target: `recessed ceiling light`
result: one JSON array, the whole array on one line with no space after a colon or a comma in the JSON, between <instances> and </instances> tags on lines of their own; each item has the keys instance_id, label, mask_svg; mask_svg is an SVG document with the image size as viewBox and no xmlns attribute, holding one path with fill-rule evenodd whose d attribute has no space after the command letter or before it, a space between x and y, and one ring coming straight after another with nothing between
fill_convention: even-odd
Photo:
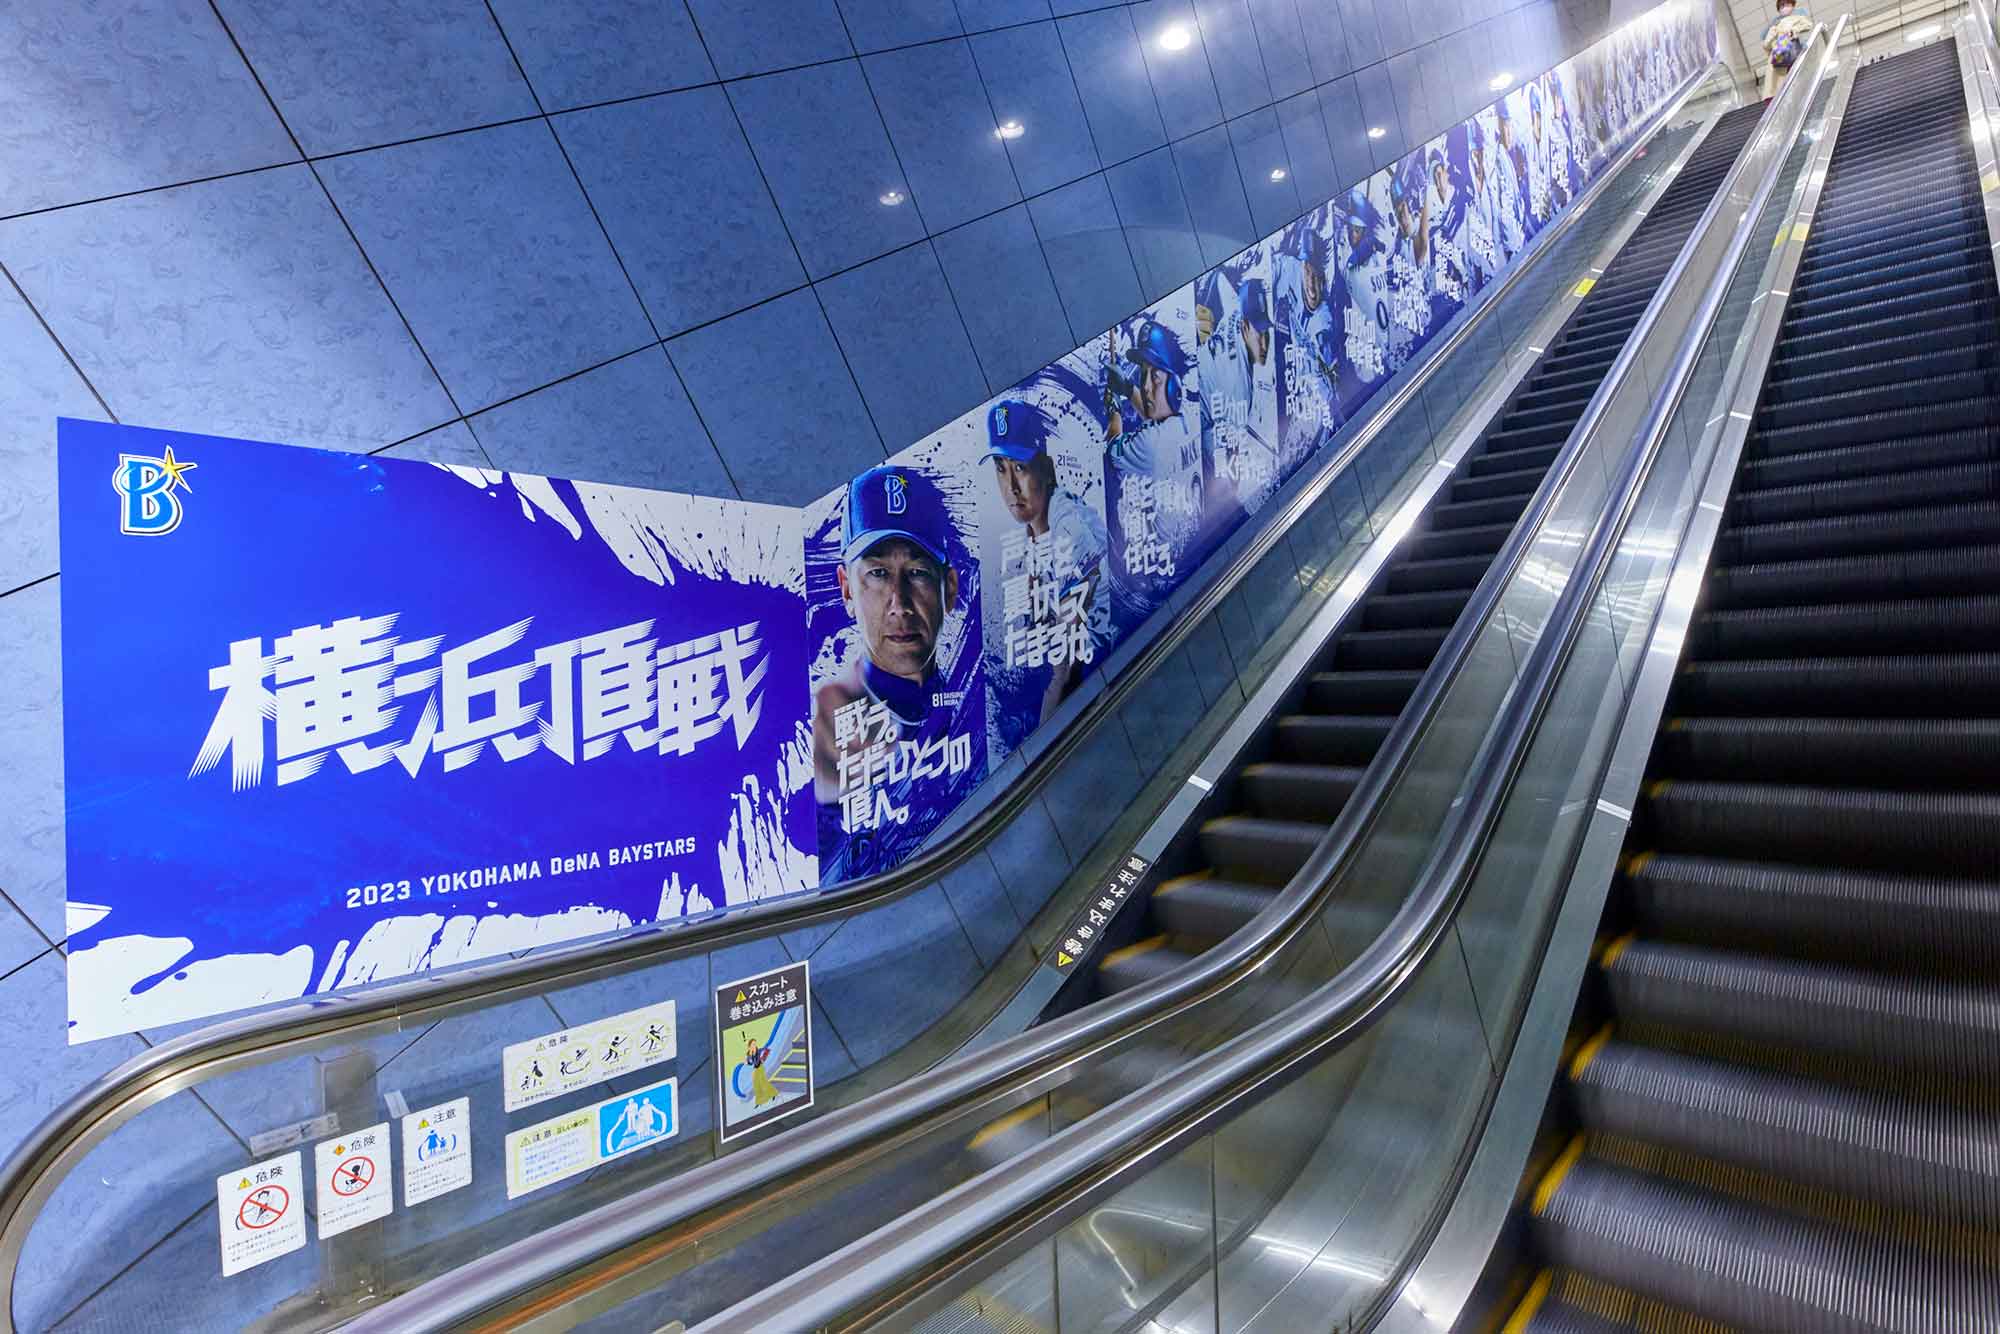
<instances>
[{"instance_id":1,"label":"recessed ceiling light","mask_svg":"<svg viewBox=\"0 0 2000 1334\"><path fill-rule=\"evenodd\" d=\"M1000 123L995 130L996 137L1005 140L1012 140L1020 138L1025 132L1024 126L1017 119L1010 119Z\"/></svg>"},{"instance_id":2,"label":"recessed ceiling light","mask_svg":"<svg viewBox=\"0 0 2000 1334\"><path fill-rule=\"evenodd\" d=\"M907 196L900 190L892 189L885 192L879 196L879 203L885 206L892 207L897 206L906 201Z\"/></svg>"},{"instance_id":3,"label":"recessed ceiling light","mask_svg":"<svg viewBox=\"0 0 2000 1334\"><path fill-rule=\"evenodd\" d=\"M1186 49L1191 43L1191 34L1185 24L1175 23L1163 30L1158 37L1158 45L1163 51L1176 52Z\"/></svg>"},{"instance_id":4,"label":"recessed ceiling light","mask_svg":"<svg viewBox=\"0 0 2000 1334\"><path fill-rule=\"evenodd\" d=\"M1386 129L1378 126L1373 126L1368 128L1367 135L1370 139L1380 139L1386 136Z\"/></svg>"},{"instance_id":5,"label":"recessed ceiling light","mask_svg":"<svg viewBox=\"0 0 2000 1334\"><path fill-rule=\"evenodd\" d=\"M1286 179L1287 173L1284 168L1274 168L1270 173L1270 178L1274 183Z\"/></svg>"},{"instance_id":6,"label":"recessed ceiling light","mask_svg":"<svg viewBox=\"0 0 2000 1334\"><path fill-rule=\"evenodd\" d=\"M1918 28L1906 31L1904 39L1909 43L1915 43L1928 40L1938 35L1941 30L1940 25L1933 23Z\"/></svg>"},{"instance_id":7,"label":"recessed ceiling light","mask_svg":"<svg viewBox=\"0 0 2000 1334\"><path fill-rule=\"evenodd\" d=\"M1491 78L1488 83L1489 90L1500 91L1508 87L1514 81L1511 72L1502 71Z\"/></svg>"}]
</instances>

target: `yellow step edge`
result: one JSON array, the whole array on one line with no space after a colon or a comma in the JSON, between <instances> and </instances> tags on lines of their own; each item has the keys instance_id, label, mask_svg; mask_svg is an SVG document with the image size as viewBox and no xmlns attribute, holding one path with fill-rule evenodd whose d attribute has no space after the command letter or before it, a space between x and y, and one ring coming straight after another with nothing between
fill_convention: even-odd
<instances>
[{"instance_id":1,"label":"yellow step edge","mask_svg":"<svg viewBox=\"0 0 2000 1334\"><path fill-rule=\"evenodd\" d=\"M1585 1148L1585 1135L1575 1135L1538 1184L1532 1197L1531 1212L1536 1215L1543 1213L1558 1191L1566 1177L1583 1155Z\"/></svg>"},{"instance_id":2,"label":"yellow step edge","mask_svg":"<svg viewBox=\"0 0 2000 1334\"><path fill-rule=\"evenodd\" d=\"M1666 794L1672 784L1672 780L1657 780L1645 786L1644 792L1647 798L1657 800Z\"/></svg>"},{"instance_id":3,"label":"yellow step edge","mask_svg":"<svg viewBox=\"0 0 2000 1334\"><path fill-rule=\"evenodd\" d=\"M1501 1334L1523 1334L1547 1298L1553 1283L1553 1272L1547 1268L1538 1273L1523 1298L1502 1328Z\"/></svg>"},{"instance_id":4,"label":"yellow step edge","mask_svg":"<svg viewBox=\"0 0 2000 1334\"><path fill-rule=\"evenodd\" d=\"M1046 1098L1039 1098L990 1123L974 1135L967 1146L975 1149L995 1138L1028 1122L1044 1113Z\"/></svg>"},{"instance_id":5,"label":"yellow step edge","mask_svg":"<svg viewBox=\"0 0 2000 1334\"><path fill-rule=\"evenodd\" d=\"M1641 874L1646 866L1658 855L1650 850L1635 855L1628 859L1623 868L1626 876L1635 877Z\"/></svg>"},{"instance_id":6,"label":"yellow step edge","mask_svg":"<svg viewBox=\"0 0 2000 1334\"><path fill-rule=\"evenodd\" d=\"M1100 962L1099 967L1108 967L1115 963L1161 948L1167 944L1168 938L1164 933L1116 950L1105 956Z\"/></svg>"},{"instance_id":7,"label":"yellow step edge","mask_svg":"<svg viewBox=\"0 0 2000 1334\"><path fill-rule=\"evenodd\" d=\"M1582 1045L1570 1063L1570 1079L1578 1079L1613 1036L1614 1026L1608 1022Z\"/></svg>"},{"instance_id":8,"label":"yellow step edge","mask_svg":"<svg viewBox=\"0 0 2000 1334\"><path fill-rule=\"evenodd\" d=\"M1152 891L1156 897L1189 885L1214 880L1213 871L1202 871L1173 877L1160 883Z\"/></svg>"},{"instance_id":9,"label":"yellow step edge","mask_svg":"<svg viewBox=\"0 0 2000 1334\"><path fill-rule=\"evenodd\" d=\"M1613 966L1626 950L1636 939L1636 932L1628 932L1604 946L1598 957L1598 966L1608 969Z\"/></svg>"}]
</instances>

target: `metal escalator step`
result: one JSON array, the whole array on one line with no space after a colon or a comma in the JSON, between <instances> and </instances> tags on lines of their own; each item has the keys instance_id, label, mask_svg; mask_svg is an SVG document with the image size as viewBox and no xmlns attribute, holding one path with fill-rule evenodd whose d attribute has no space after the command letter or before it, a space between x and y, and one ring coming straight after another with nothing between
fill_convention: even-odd
<instances>
[{"instance_id":1,"label":"metal escalator step","mask_svg":"<svg viewBox=\"0 0 2000 1334\"><path fill-rule=\"evenodd\" d=\"M1953 281L1992 275L1991 254L1975 244L1963 242L1952 250L1929 253L1920 258L1902 258L1892 264L1879 267L1873 272L1860 271L1839 275L1820 275L1807 282L1795 285L1794 294L1803 293L1814 302L1879 291L1885 294L1889 286L1906 280Z\"/></svg>"},{"instance_id":2,"label":"metal escalator step","mask_svg":"<svg viewBox=\"0 0 2000 1334\"><path fill-rule=\"evenodd\" d=\"M1751 524L1828 517L1840 514L1950 503L1981 496L2000 497L2000 461L1923 467L1920 459L1908 458L1903 468L1887 475L1808 483L1737 493L1730 509L1732 522Z\"/></svg>"},{"instance_id":3,"label":"metal escalator step","mask_svg":"<svg viewBox=\"0 0 2000 1334\"><path fill-rule=\"evenodd\" d=\"M1892 790L1697 780L1660 780L1644 788L1644 806L1654 845L1669 851L1691 851L1726 857L1757 857L1809 865L1896 870L1920 869L1944 875L1976 875L2000 864L2000 795L1983 792Z\"/></svg>"},{"instance_id":4,"label":"metal escalator step","mask_svg":"<svg viewBox=\"0 0 2000 1334\"><path fill-rule=\"evenodd\" d=\"M1860 718L1700 716L1671 718L1662 729L1654 749L1653 770L1664 777L1756 782L1817 782L1824 784L1951 788L2000 787L2000 718Z\"/></svg>"},{"instance_id":5,"label":"metal escalator step","mask_svg":"<svg viewBox=\"0 0 2000 1334\"><path fill-rule=\"evenodd\" d=\"M1530 493L1477 500L1457 501L1433 505L1430 511L1431 522L1438 530L1483 526L1500 523L1511 523L1518 519L1532 497Z\"/></svg>"},{"instance_id":6,"label":"metal escalator step","mask_svg":"<svg viewBox=\"0 0 2000 1334\"><path fill-rule=\"evenodd\" d=\"M1932 366L1923 375L1911 374L1892 384L1877 384L1835 393L1820 393L1803 399L1788 399L1759 406L1756 419L1760 433L1791 427L1830 428L1835 422L1936 404L1941 401L1986 400L2000 390L2000 370L1989 369L1944 373L1944 366ZM1953 425L1986 424L1998 416L1989 402L1975 402L1976 411L1970 419Z\"/></svg>"},{"instance_id":7,"label":"metal escalator step","mask_svg":"<svg viewBox=\"0 0 2000 1334\"><path fill-rule=\"evenodd\" d=\"M2000 308L2000 299L1988 295L1955 302L1948 310L1930 306L1907 306L1893 311L1859 315L1852 323L1845 325L1830 322L1826 328L1811 334L1789 334L1779 345L1786 357L1848 352L1858 342L1911 333L1933 333L1943 325L1989 321Z\"/></svg>"},{"instance_id":8,"label":"metal escalator step","mask_svg":"<svg viewBox=\"0 0 2000 1334\"><path fill-rule=\"evenodd\" d=\"M2000 428L1985 427L1770 457L1743 464L1735 487L1738 496L1778 487L1886 476L1912 466L1951 466L1983 462L2000 462Z\"/></svg>"},{"instance_id":9,"label":"metal escalator step","mask_svg":"<svg viewBox=\"0 0 2000 1334\"><path fill-rule=\"evenodd\" d=\"M1985 283L1963 280L1929 285L1878 300L1861 300L1850 296L1830 309L1790 312L1786 314L1781 331L1781 338L1795 334L1804 337L1895 317L1929 312L1935 324L1939 311L1951 319L1951 306L1961 303L1971 303L1992 297L1993 285L1989 278Z\"/></svg>"},{"instance_id":10,"label":"metal escalator step","mask_svg":"<svg viewBox=\"0 0 2000 1334\"><path fill-rule=\"evenodd\" d=\"M1393 716L1399 712L1412 696L1423 675L1422 670L1375 670L1371 671L1317 671L1310 680L1307 699L1310 707L1324 711L1377 712Z\"/></svg>"},{"instance_id":11,"label":"metal escalator step","mask_svg":"<svg viewBox=\"0 0 2000 1334\"><path fill-rule=\"evenodd\" d=\"M1625 1334L1644 1329L1640 1325L1610 1320L1573 1305L1558 1302L1541 1306L1521 1326L1506 1326L1506 1334Z\"/></svg>"},{"instance_id":12,"label":"metal escalator step","mask_svg":"<svg viewBox=\"0 0 2000 1334\"><path fill-rule=\"evenodd\" d=\"M1362 605L1362 627L1371 630L1448 627L1454 624L1470 597L1471 589L1446 589L1414 592L1382 592L1371 595Z\"/></svg>"},{"instance_id":13,"label":"metal escalator step","mask_svg":"<svg viewBox=\"0 0 2000 1334\"><path fill-rule=\"evenodd\" d=\"M1394 725L1395 715L1387 713L1287 715L1279 720L1274 740L1276 752L1286 760L1308 763L1358 767L1369 762Z\"/></svg>"},{"instance_id":14,"label":"metal escalator step","mask_svg":"<svg viewBox=\"0 0 2000 1334\"><path fill-rule=\"evenodd\" d=\"M1855 300L1877 305L1906 298L1926 298L1938 292L1972 287L1981 279L1990 284L1993 278L1990 262L1983 271L1972 265L1947 265L1934 262L1933 270L1890 278L1880 274L1859 290L1839 289L1823 292L1809 287L1792 291L1786 316L1802 325L1828 312L1837 312Z\"/></svg>"},{"instance_id":15,"label":"metal escalator step","mask_svg":"<svg viewBox=\"0 0 2000 1334\"><path fill-rule=\"evenodd\" d=\"M1490 556L1475 554L1426 560L1401 560L1390 566L1383 579L1383 587L1391 594L1473 590L1491 563Z\"/></svg>"},{"instance_id":16,"label":"metal escalator step","mask_svg":"<svg viewBox=\"0 0 2000 1334\"><path fill-rule=\"evenodd\" d=\"M1847 1226L1800 1216L1586 1157L1576 1163L1532 1221L1533 1234L1543 1253L1568 1266L1708 1319L1747 1329L1827 1332L1861 1330L1930 1334L2000 1328L2000 1275Z\"/></svg>"},{"instance_id":17,"label":"metal escalator step","mask_svg":"<svg viewBox=\"0 0 2000 1334\"><path fill-rule=\"evenodd\" d=\"M1893 253L1902 262L1919 262L1928 258L1965 252L1978 253L1981 245L1981 233L1975 223L1960 227L1932 228L1921 240L1906 236L1901 238ZM1794 281L1794 287L1816 283L1822 280L1840 280L1856 275L1867 275L1879 267L1881 259L1873 255L1847 258L1828 257L1809 267L1802 262Z\"/></svg>"},{"instance_id":18,"label":"metal escalator step","mask_svg":"<svg viewBox=\"0 0 2000 1334\"><path fill-rule=\"evenodd\" d=\"M1340 668L1363 669L1424 668L1433 659L1449 633L1449 627L1350 632L1340 636L1335 645L1333 665Z\"/></svg>"},{"instance_id":19,"label":"metal escalator step","mask_svg":"<svg viewBox=\"0 0 2000 1334\"><path fill-rule=\"evenodd\" d=\"M1483 474L1473 473L1457 477L1452 484L1450 493L1453 501L1468 501L1510 497L1529 498L1538 488L1543 477L1547 475L1547 466L1525 466L1505 471L1490 471ZM1518 451L1503 458L1516 460L1529 451ZM1547 448L1558 451L1560 446Z\"/></svg>"},{"instance_id":20,"label":"metal escalator step","mask_svg":"<svg viewBox=\"0 0 2000 1334\"><path fill-rule=\"evenodd\" d=\"M1823 221L1814 229L1803 257L1806 262L1833 254L1852 253L1855 247L1885 247L1907 233L1923 235L1977 219L1982 211L1977 201L1954 200L1941 205L1934 204L1919 217L1911 217L1901 201L1894 201L1872 210L1851 209L1832 221ZM1890 230L1884 227L1885 220L1899 214L1911 219L1903 225Z\"/></svg>"},{"instance_id":21,"label":"metal escalator step","mask_svg":"<svg viewBox=\"0 0 2000 1334\"><path fill-rule=\"evenodd\" d=\"M1233 814L1209 821L1200 828L1200 843L1209 863L1228 878L1282 884L1305 863L1326 833L1327 825L1302 821L1270 819Z\"/></svg>"},{"instance_id":22,"label":"metal escalator step","mask_svg":"<svg viewBox=\"0 0 2000 1334\"><path fill-rule=\"evenodd\" d=\"M1715 567L1707 580L1707 605L1715 609L1781 603L1816 603L1851 598L1914 597L2000 591L2000 545L1982 545L1833 558Z\"/></svg>"},{"instance_id":23,"label":"metal escalator step","mask_svg":"<svg viewBox=\"0 0 2000 1334\"><path fill-rule=\"evenodd\" d=\"M1800 867L1768 862L1648 852L1630 860L1623 873L1621 902L1634 927L1649 938L1876 968L1915 968L1969 977L2000 977L2000 881Z\"/></svg>"},{"instance_id":24,"label":"metal escalator step","mask_svg":"<svg viewBox=\"0 0 2000 1334\"><path fill-rule=\"evenodd\" d=\"M1364 772L1360 766L1301 762L1275 761L1247 765L1238 778L1247 805L1256 817L1285 821L1330 823L1341 812Z\"/></svg>"},{"instance_id":25,"label":"metal escalator step","mask_svg":"<svg viewBox=\"0 0 2000 1334\"><path fill-rule=\"evenodd\" d=\"M1613 943L1599 970L1617 1022L1696 1034L1723 1034L1742 1043L1788 1053L1801 1051L1904 1071L1907 1078L1952 1074L1985 1081L2000 1071L2000 993L1988 986L1877 973L1873 970L1721 951L1697 946L1641 939Z\"/></svg>"},{"instance_id":26,"label":"metal escalator step","mask_svg":"<svg viewBox=\"0 0 2000 1334\"><path fill-rule=\"evenodd\" d=\"M1150 907L1153 920L1171 935L1217 943L1240 929L1274 900L1279 890L1267 885L1225 880L1203 874L1176 878L1161 885L1154 893Z\"/></svg>"},{"instance_id":27,"label":"metal escalator step","mask_svg":"<svg viewBox=\"0 0 2000 1334\"><path fill-rule=\"evenodd\" d=\"M1840 651L1859 653L1897 653L1969 651L2000 641L2000 595L1978 595L1863 602L1841 602L1704 612L1698 615L1690 628L1686 651L1695 658L1748 657Z\"/></svg>"},{"instance_id":28,"label":"metal escalator step","mask_svg":"<svg viewBox=\"0 0 2000 1334\"><path fill-rule=\"evenodd\" d=\"M1974 501L1968 503L1922 507L1875 514L1844 515L1728 528L1718 538L1715 558L1723 564L1750 564L1812 556L1833 557L1946 545L1984 545L2000 540L2000 502Z\"/></svg>"},{"instance_id":29,"label":"metal escalator step","mask_svg":"<svg viewBox=\"0 0 2000 1334\"><path fill-rule=\"evenodd\" d=\"M1487 453L1505 453L1512 450L1536 448L1559 443L1566 439L1573 426L1564 423L1524 426L1507 426L1503 417L1501 428L1490 432L1484 441Z\"/></svg>"},{"instance_id":30,"label":"metal escalator step","mask_svg":"<svg viewBox=\"0 0 2000 1334\"><path fill-rule=\"evenodd\" d=\"M1489 558L1500 550L1512 528L1513 524L1503 523L1489 526L1420 532L1411 537L1409 549L1412 559L1420 561L1432 561L1447 557L1478 556Z\"/></svg>"},{"instance_id":31,"label":"metal escalator step","mask_svg":"<svg viewBox=\"0 0 2000 1334\"><path fill-rule=\"evenodd\" d=\"M2000 1223L2000 1120L1986 1114L1623 1042L1614 1038L1587 1046L1571 1066L1569 1088L1585 1128L1708 1158L1717 1162L1968 1225Z\"/></svg>"},{"instance_id":32,"label":"metal escalator step","mask_svg":"<svg viewBox=\"0 0 2000 1334\"><path fill-rule=\"evenodd\" d=\"M1975 323L1957 326L1963 333L1947 338L1942 330L1933 330L1930 336L1907 335L1854 347L1852 364L1845 367L1831 366L1825 357L1817 358L1810 371L1773 362L1763 388L1761 403L1770 406L1828 397L1846 391L1892 385L1925 375L1967 373L2000 365L2000 335Z\"/></svg>"},{"instance_id":33,"label":"metal escalator step","mask_svg":"<svg viewBox=\"0 0 2000 1334\"><path fill-rule=\"evenodd\" d=\"M1192 960L1196 956L1176 948L1164 933L1108 953L1097 965L1097 978L1100 990L1105 994L1116 994L1173 971Z\"/></svg>"},{"instance_id":34,"label":"metal escalator step","mask_svg":"<svg viewBox=\"0 0 2000 1334\"><path fill-rule=\"evenodd\" d=\"M1917 654L1882 657L1831 656L1697 662L1684 665L1674 686L1678 709L1691 713L1881 716L1990 713L2000 694L2000 653Z\"/></svg>"},{"instance_id":35,"label":"metal escalator step","mask_svg":"<svg viewBox=\"0 0 2000 1334\"><path fill-rule=\"evenodd\" d=\"M1533 449L1516 450L1501 454L1481 454L1470 459L1465 466L1464 476L1479 478L1514 475L1529 472L1543 475L1561 453L1560 443Z\"/></svg>"}]
</instances>

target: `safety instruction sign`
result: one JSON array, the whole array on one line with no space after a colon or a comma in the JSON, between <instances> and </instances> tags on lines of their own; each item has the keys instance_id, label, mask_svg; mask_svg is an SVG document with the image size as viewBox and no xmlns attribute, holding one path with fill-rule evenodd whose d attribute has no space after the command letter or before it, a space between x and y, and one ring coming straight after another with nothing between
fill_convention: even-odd
<instances>
[{"instance_id":1,"label":"safety instruction sign","mask_svg":"<svg viewBox=\"0 0 2000 1334\"><path fill-rule=\"evenodd\" d=\"M1078 909L1046 961L1060 971L1067 972L1098 948L1104 928L1131 894L1140 887L1152 864L1148 859L1129 854L1107 871L1095 894Z\"/></svg>"},{"instance_id":2,"label":"safety instruction sign","mask_svg":"<svg viewBox=\"0 0 2000 1334\"><path fill-rule=\"evenodd\" d=\"M411 1207L468 1185L472 1182L471 1133L468 1097L462 1097L448 1102L412 1111L402 1118L402 1152L405 1208Z\"/></svg>"},{"instance_id":3,"label":"safety instruction sign","mask_svg":"<svg viewBox=\"0 0 2000 1334\"><path fill-rule=\"evenodd\" d=\"M720 1137L724 1142L811 1107L814 1096L810 1027L809 964L801 961L715 988L719 1124Z\"/></svg>"},{"instance_id":4,"label":"safety instruction sign","mask_svg":"<svg viewBox=\"0 0 2000 1334\"><path fill-rule=\"evenodd\" d=\"M676 1056L675 1003L670 1000L510 1045L503 1050L504 1107L509 1113L595 1085L605 1080L670 1061Z\"/></svg>"},{"instance_id":5,"label":"safety instruction sign","mask_svg":"<svg viewBox=\"0 0 2000 1334\"><path fill-rule=\"evenodd\" d=\"M217 1194L223 1276L228 1277L303 1248L307 1242L301 1152L295 1151L217 1177Z\"/></svg>"},{"instance_id":6,"label":"safety instruction sign","mask_svg":"<svg viewBox=\"0 0 2000 1334\"><path fill-rule=\"evenodd\" d=\"M603 1163L670 1140L679 1132L677 1081L671 1078L629 1093L616 1096L516 1131L507 1137L507 1189L510 1200L577 1175Z\"/></svg>"},{"instance_id":7,"label":"safety instruction sign","mask_svg":"<svg viewBox=\"0 0 2000 1334\"><path fill-rule=\"evenodd\" d=\"M387 1121L339 1138L319 1142L314 1149L319 1236L323 1240L389 1215L394 1207L390 1158L391 1136Z\"/></svg>"}]
</instances>

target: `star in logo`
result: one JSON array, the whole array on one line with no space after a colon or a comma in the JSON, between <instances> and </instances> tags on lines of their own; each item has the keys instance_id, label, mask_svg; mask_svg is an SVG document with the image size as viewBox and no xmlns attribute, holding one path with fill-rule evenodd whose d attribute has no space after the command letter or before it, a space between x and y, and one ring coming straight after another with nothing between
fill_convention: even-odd
<instances>
[{"instance_id":1,"label":"star in logo","mask_svg":"<svg viewBox=\"0 0 2000 1334\"><path fill-rule=\"evenodd\" d=\"M178 488L191 494L192 489L185 477L186 473L196 469L199 465L192 461L184 461L176 458L172 446L167 445L158 464L168 480L168 490Z\"/></svg>"}]
</instances>

